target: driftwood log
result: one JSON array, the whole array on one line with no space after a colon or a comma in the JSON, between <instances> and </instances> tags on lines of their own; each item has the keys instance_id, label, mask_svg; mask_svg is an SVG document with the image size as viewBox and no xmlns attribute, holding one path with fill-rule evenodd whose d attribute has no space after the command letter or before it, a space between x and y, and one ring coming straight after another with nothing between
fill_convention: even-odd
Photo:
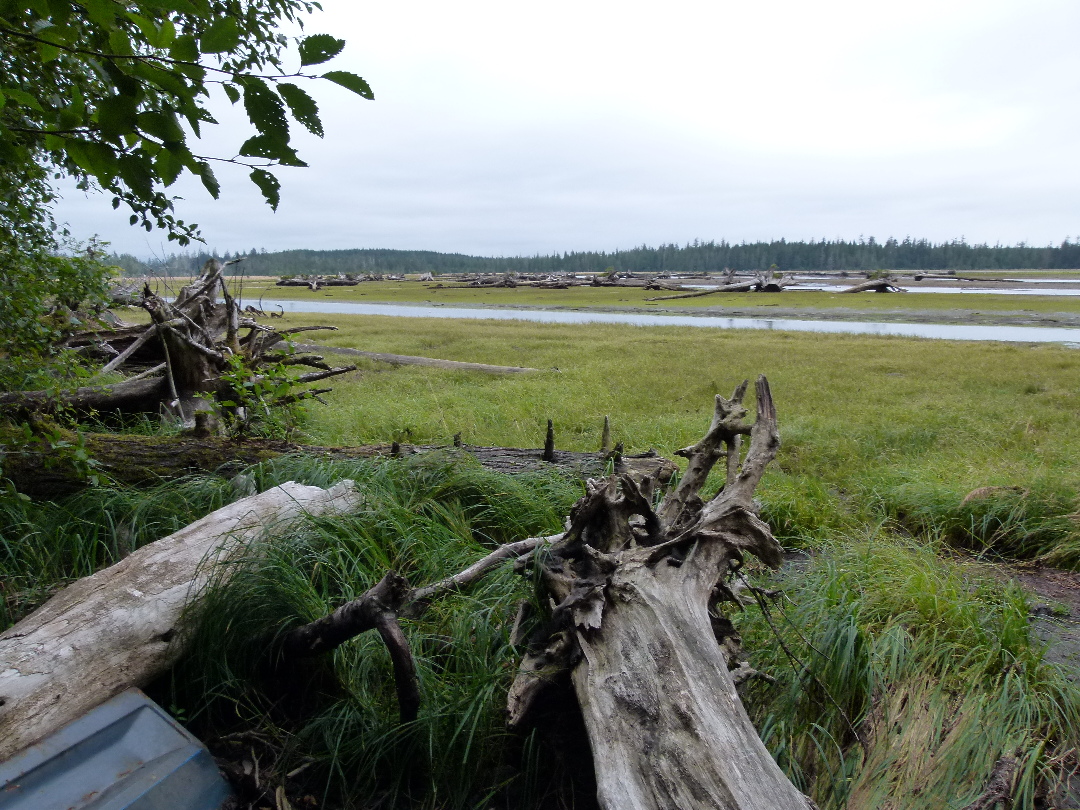
<instances>
[{"instance_id":1,"label":"driftwood log","mask_svg":"<svg viewBox=\"0 0 1080 810\"><path fill-rule=\"evenodd\" d=\"M840 293L878 292L878 293L901 292L907 291L900 287L891 279L871 279L838 291Z\"/></svg>"},{"instance_id":2,"label":"driftwood log","mask_svg":"<svg viewBox=\"0 0 1080 810\"><path fill-rule=\"evenodd\" d=\"M432 358L381 352L375 352L342 347L336 347L310 343L297 343L294 348L298 351L309 351L322 353L338 354L369 359L397 366L404 365L416 365L451 370L473 371L496 374L510 374L535 372L539 370L529 367L507 366Z\"/></svg>"},{"instance_id":3,"label":"driftwood log","mask_svg":"<svg viewBox=\"0 0 1080 810\"><path fill-rule=\"evenodd\" d=\"M728 581L739 572L747 553L774 567L782 562L782 549L757 514L752 492L779 446L776 414L766 379L757 380L757 419L752 427L744 422L745 382L729 400L717 395L711 426L702 441L679 452L689 460L685 475L654 509L653 481L637 482L626 476L590 482L587 495L572 510L567 534L536 559L542 586L555 607L542 636L533 639L509 697L510 723L522 724L535 697L561 671L569 671L589 734L601 806L607 810L658 810L662 808L705 807L732 810L807 810L809 802L784 776L758 736L739 699L730 670L742 667L737 635L720 611L724 601L738 601ZM714 464L725 459L725 486L706 502L698 495ZM745 459L740 459L741 437L751 435Z\"/></svg>"},{"instance_id":4,"label":"driftwood log","mask_svg":"<svg viewBox=\"0 0 1080 810\"><path fill-rule=\"evenodd\" d=\"M173 664L185 647L184 609L195 600L208 579L212 562L225 558L265 532L282 531L305 514L316 515L350 512L360 502L351 482L344 481L327 490L291 482L235 502L173 534L141 548L114 565L67 587L36 611L0 635L0 762L127 688L145 684Z\"/></svg>"},{"instance_id":5,"label":"driftwood log","mask_svg":"<svg viewBox=\"0 0 1080 810\"><path fill-rule=\"evenodd\" d=\"M128 434L87 433L82 436L52 426L49 440L39 438L15 448L9 447L3 461L4 476L21 493L39 499L63 497L89 486L87 471L52 449L52 442L58 438L71 446L81 445L94 464L93 471L98 481L131 486L145 486L195 473L214 473L232 476L247 467L285 455L303 455L317 458L342 461L381 457L401 457L442 451L469 454L486 468L507 474L554 468L578 477L601 475L609 462L621 473L670 478L675 470L674 464L652 452L636 455L626 455L606 449L596 453L553 450L550 458L544 459L544 450L480 446L458 443L451 448L444 445L383 444L360 446L312 446L277 440L250 438L239 441L190 430L179 436L144 436Z\"/></svg>"},{"instance_id":6,"label":"driftwood log","mask_svg":"<svg viewBox=\"0 0 1080 810\"><path fill-rule=\"evenodd\" d=\"M711 425L703 440L679 453L690 461L685 475L654 508L655 478L620 475L588 482L587 494L574 506L564 534L527 539L501 547L463 572L418 590L392 571L365 594L316 622L297 628L285 637L280 661L287 662L328 651L362 631L377 629L391 651L402 720L415 718L419 699L414 666L397 619L417 616L441 593L466 587L505 559L518 558L538 568L540 586L554 608L531 641L508 697L508 724L522 726L539 694L569 676L583 714L593 755L600 806L606 810L662 810L709 807L724 810L808 810L813 805L788 781L759 738L740 701L731 670L747 675L736 631L720 610L723 602L738 600L731 578L738 575L747 553L774 567L782 561L782 550L758 515L752 493L779 445L776 415L767 380L757 382L757 418L752 427L744 422L745 382L730 399L717 396ZM704 502L699 494L713 466L725 459L725 483L719 494ZM745 459L739 453L744 435L751 436Z\"/></svg>"}]
</instances>

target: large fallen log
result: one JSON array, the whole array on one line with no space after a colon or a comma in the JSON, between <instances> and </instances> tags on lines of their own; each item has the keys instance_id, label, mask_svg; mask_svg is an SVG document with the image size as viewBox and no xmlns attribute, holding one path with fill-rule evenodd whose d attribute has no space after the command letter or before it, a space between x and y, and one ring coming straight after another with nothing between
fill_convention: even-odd
<instances>
[{"instance_id":1,"label":"large fallen log","mask_svg":"<svg viewBox=\"0 0 1080 810\"><path fill-rule=\"evenodd\" d=\"M685 293L677 295L646 298L645 301L657 301L672 300L707 296L719 293L738 293L751 292L755 290L757 284L756 280L750 281L720 285L714 288Z\"/></svg>"},{"instance_id":2,"label":"large fallen log","mask_svg":"<svg viewBox=\"0 0 1080 810\"><path fill-rule=\"evenodd\" d=\"M0 635L0 762L125 689L146 683L175 663L186 643L184 612L205 586L212 562L226 558L263 533L284 530L302 516L348 512L360 502L351 482L345 481L327 490L290 482L226 506L178 532L135 551L121 562L68 586L28 617Z\"/></svg>"},{"instance_id":3,"label":"large fallen log","mask_svg":"<svg viewBox=\"0 0 1080 810\"><path fill-rule=\"evenodd\" d=\"M878 293L901 292L907 291L898 286L891 279L871 279L838 291L840 293L878 292Z\"/></svg>"},{"instance_id":4,"label":"large fallen log","mask_svg":"<svg viewBox=\"0 0 1080 810\"><path fill-rule=\"evenodd\" d=\"M478 371L487 373L502 374L525 373L538 371L538 369L527 367L510 367L497 365L414 356L361 350L344 347L336 347L319 344L298 344L294 348L299 351L313 351L361 357L395 365L417 365L448 370Z\"/></svg>"},{"instance_id":5,"label":"large fallen log","mask_svg":"<svg viewBox=\"0 0 1080 810\"><path fill-rule=\"evenodd\" d=\"M488 469L511 473L555 467L573 475L590 476L601 475L611 455L605 452L591 453L555 450L551 461L543 461L543 450L496 447L394 444L334 447L304 445L285 441L249 438L239 441L192 431L180 436L150 436L91 433L80 436L55 427L48 440L40 439L8 452L4 459L4 476L22 493L37 499L57 498L87 487L87 471L51 448L56 440L75 446L80 444L93 463L97 479L132 486L145 486L199 472L232 475L246 467L284 455L301 454L325 459L342 460L402 456L445 450L470 454ZM674 470L672 463L652 453L641 456L620 455L613 459L618 472L636 470L669 477Z\"/></svg>"}]
</instances>

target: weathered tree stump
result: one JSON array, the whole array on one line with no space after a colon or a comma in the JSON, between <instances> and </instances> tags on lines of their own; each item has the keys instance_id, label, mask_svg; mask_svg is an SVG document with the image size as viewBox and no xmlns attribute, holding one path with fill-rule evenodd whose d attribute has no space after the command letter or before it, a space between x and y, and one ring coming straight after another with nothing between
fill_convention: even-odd
<instances>
[{"instance_id":1,"label":"weathered tree stump","mask_svg":"<svg viewBox=\"0 0 1080 810\"><path fill-rule=\"evenodd\" d=\"M544 592L555 606L542 634L533 640L508 699L511 724L522 723L535 697L560 672L569 671L589 734L601 806L609 810L653 810L698 807L744 810L806 810L810 803L785 777L760 740L739 699L730 671L740 664L737 634L720 612L722 602L737 600L726 582L739 572L747 552L772 566L779 566L783 551L757 515L752 493L780 443L769 385L762 376L757 383L757 422L751 427L743 422L745 382L730 400L718 396L710 430L700 442L679 452L690 460L685 476L654 509L652 481L637 482L626 476L588 482L588 494L573 507L568 532L536 561ZM719 459L726 459L726 483L716 496L704 502L698 494ZM741 436L750 434L750 448L740 465Z\"/></svg>"}]
</instances>

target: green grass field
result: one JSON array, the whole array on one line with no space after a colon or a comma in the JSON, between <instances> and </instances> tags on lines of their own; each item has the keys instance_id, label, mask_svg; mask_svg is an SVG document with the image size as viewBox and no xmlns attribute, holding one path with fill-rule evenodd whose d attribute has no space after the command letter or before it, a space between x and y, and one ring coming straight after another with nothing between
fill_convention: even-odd
<instances>
[{"instance_id":1,"label":"green grass field","mask_svg":"<svg viewBox=\"0 0 1080 810\"><path fill-rule=\"evenodd\" d=\"M997 526L1000 521L1024 524L1030 510L1042 522L1070 513L1080 480L1075 461L1080 450L1080 355L1073 349L1051 345L980 343L892 338L600 325L556 326L524 323L334 316L340 331L321 335L326 345L540 369L532 374L494 375L362 362L360 372L335 380L329 409L313 405L306 429L317 443L350 444L381 442L446 443L458 432L466 443L540 447L547 419L554 420L558 448L587 451L598 449L604 415L611 418L613 437L630 452L654 449L667 455L696 441L707 424L714 393L728 394L740 380L766 374L779 409L783 444L763 498L789 504L792 535L799 520L812 519L828 527L845 516L855 519L900 519L914 528L966 543L1051 551L1044 529ZM983 486L1019 487L1023 494L1007 493L959 508L966 493ZM1072 522L1062 519L1053 535L1072 549ZM288 324L312 324L320 317L289 316ZM1007 514L981 515L992 507Z\"/></svg>"}]
</instances>

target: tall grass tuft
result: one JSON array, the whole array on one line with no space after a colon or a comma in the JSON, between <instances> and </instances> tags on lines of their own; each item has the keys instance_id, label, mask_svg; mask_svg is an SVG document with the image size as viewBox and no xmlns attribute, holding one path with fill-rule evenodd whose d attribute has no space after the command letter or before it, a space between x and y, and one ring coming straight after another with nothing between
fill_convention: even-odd
<instances>
[{"instance_id":1,"label":"tall grass tuft","mask_svg":"<svg viewBox=\"0 0 1080 810\"><path fill-rule=\"evenodd\" d=\"M0 587L4 599L0 612L0 628L6 628L27 614L63 585L112 564L141 546L177 530L234 499L235 495L227 480L212 476L193 476L147 489L96 487L56 502L35 502L8 491L0 495Z\"/></svg>"},{"instance_id":2,"label":"tall grass tuft","mask_svg":"<svg viewBox=\"0 0 1080 810\"><path fill-rule=\"evenodd\" d=\"M754 664L779 677L778 686L752 686L748 701L766 742L787 774L823 808L960 808L975 800L999 756L1014 755L1019 759L1016 807L1032 808L1037 791L1061 776L1051 764L1076 745L1075 729L1080 727L1080 691L1059 668L1043 660L1043 648L1030 632L1024 596L1018 589L979 576L973 568L937 556L936 549L878 535L862 543L831 545L803 569L787 571L781 578L788 597L770 611L772 626L756 610L744 614L740 625ZM776 627L783 645L772 638Z\"/></svg>"},{"instance_id":3,"label":"tall grass tuft","mask_svg":"<svg viewBox=\"0 0 1080 810\"><path fill-rule=\"evenodd\" d=\"M423 701L418 720L399 725L390 658L377 634L367 633L345 644L323 660L296 663L304 688L282 691L279 674L267 679L274 639L293 626L316 619L367 590L392 568L415 585L430 583L468 566L500 541L556 531L581 487L554 475L504 476L462 460L435 457L418 460L318 465L304 459L278 459L253 471L263 485L288 477L319 483L350 476L360 484L365 505L353 516L311 520L292 536L262 543L227 568L228 578L210 589L200 605L200 629L175 681L186 686L174 696L208 737L233 729L260 729L278 739L293 765L314 762L306 772L308 790L337 807L411 807L468 808L480 806L522 772L521 751L507 756L503 720L506 690L516 671L517 655L508 642L518 600L531 598L532 589L507 566L468 591L438 600L421 619L402 623L416 660ZM521 807L532 806L514 785Z\"/></svg>"},{"instance_id":4,"label":"tall grass tuft","mask_svg":"<svg viewBox=\"0 0 1080 810\"><path fill-rule=\"evenodd\" d=\"M1067 568L1080 567L1080 519L1077 495L1066 483L1036 479L1024 488L1017 486L984 487L969 493L953 484L935 480L927 476L900 472L873 486L873 497L879 501L887 514L910 532L942 540L955 547L998 558L1037 559Z\"/></svg>"}]
</instances>

